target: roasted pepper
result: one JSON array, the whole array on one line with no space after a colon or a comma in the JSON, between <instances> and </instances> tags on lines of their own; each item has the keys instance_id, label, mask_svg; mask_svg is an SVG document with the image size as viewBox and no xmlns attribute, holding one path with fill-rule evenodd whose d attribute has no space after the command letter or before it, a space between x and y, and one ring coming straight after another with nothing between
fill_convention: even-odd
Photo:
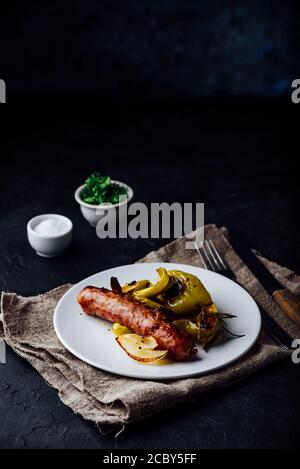
<instances>
[{"instance_id":1,"label":"roasted pepper","mask_svg":"<svg viewBox=\"0 0 300 469\"><path fill-rule=\"evenodd\" d=\"M141 303L153 309L159 309L163 307L163 305L152 299L136 295L136 293L133 293L132 297Z\"/></svg>"},{"instance_id":2,"label":"roasted pepper","mask_svg":"<svg viewBox=\"0 0 300 469\"><path fill-rule=\"evenodd\" d=\"M185 319L178 319L174 321L173 322L177 329L181 330L187 334L188 335L192 337L196 340L197 339L200 332L200 330L196 323L191 320Z\"/></svg>"},{"instance_id":3,"label":"roasted pepper","mask_svg":"<svg viewBox=\"0 0 300 469\"><path fill-rule=\"evenodd\" d=\"M163 268L159 268L158 267L157 272L159 276L159 279L157 283L146 288L136 291L134 296L138 299L141 298L149 298L157 296L165 292L167 289L170 283L170 278L167 270Z\"/></svg>"},{"instance_id":4,"label":"roasted pepper","mask_svg":"<svg viewBox=\"0 0 300 469\"><path fill-rule=\"evenodd\" d=\"M122 292L125 294L140 290L144 289L150 286L151 286L151 282L148 280L141 280L139 281L134 281L130 283L127 283L122 286Z\"/></svg>"},{"instance_id":5,"label":"roasted pepper","mask_svg":"<svg viewBox=\"0 0 300 469\"><path fill-rule=\"evenodd\" d=\"M120 325L122 324L115 322L117 323L113 323L112 328L113 333L117 336L122 336L120 335L132 333L132 331L128 328L125 326Z\"/></svg>"},{"instance_id":6,"label":"roasted pepper","mask_svg":"<svg viewBox=\"0 0 300 469\"><path fill-rule=\"evenodd\" d=\"M191 320L189 319L179 319L172 322L178 329L183 331L188 335L192 337L205 348L214 341L215 341L222 332L223 328L221 319L220 319L218 314L211 313L207 313L204 307L201 312L195 316L195 318Z\"/></svg>"},{"instance_id":7,"label":"roasted pepper","mask_svg":"<svg viewBox=\"0 0 300 469\"><path fill-rule=\"evenodd\" d=\"M196 321L199 331L198 337L197 339L205 349L220 336L223 332L223 322L219 314L210 313L209 314L205 308L202 308L200 312L197 314Z\"/></svg>"},{"instance_id":8,"label":"roasted pepper","mask_svg":"<svg viewBox=\"0 0 300 469\"><path fill-rule=\"evenodd\" d=\"M164 294L159 297L162 301L165 307L171 310L176 314L184 314L196 312L202 306L213 307L212 298L200 280L195 276L191 274L176 270L170 270L168 273L172 281L172 285Z\"/></svg>"}]
</instances>

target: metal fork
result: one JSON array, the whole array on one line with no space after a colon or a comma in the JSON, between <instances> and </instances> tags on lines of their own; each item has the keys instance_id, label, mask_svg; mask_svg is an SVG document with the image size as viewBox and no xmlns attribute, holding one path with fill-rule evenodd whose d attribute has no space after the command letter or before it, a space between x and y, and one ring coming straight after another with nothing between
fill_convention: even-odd
<instances>
[{"instance_id":1,"label":"metal fork","mask_svg":"<svg viewBox=\"0 0 300 469\"><path fill-rule=\"evenodd\" d=\"M228 278L236 281L235 275L230 269L220 255L211 238L207 241L206 239L199 247L196 242L194 243L197 251L202 262L205 268L205 269L214 271L215 272L220 273Z\"/></svg>"},{"instance_id":2,"label":"metal fork","mask_svg":"<svg viewBox=\"0 0 300 469\"><path fill-rule=\"evenodd\" d=\"M228 278L238 283L234 273L222 258L213 241L210 239L205 241L198 246L196 242L194 244L205 269L210 270L223 275ZM289 350L291 347L292 339L279 325L260 305L259 307L264 329L272 339L278 343L282 347Z\"/></svg>"}]
</instances>

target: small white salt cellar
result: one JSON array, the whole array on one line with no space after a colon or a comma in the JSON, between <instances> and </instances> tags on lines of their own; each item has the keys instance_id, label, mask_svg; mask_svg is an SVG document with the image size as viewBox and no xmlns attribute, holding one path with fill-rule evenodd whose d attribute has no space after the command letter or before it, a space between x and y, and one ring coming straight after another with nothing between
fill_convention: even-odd
<instances>
[{"instance_id":1,"label":"small white salt cellar","mask_svg":"<svg viewBox=\"0 0 300 469\"><path fill-rule=\"evenodd\" d=\"M61 255L69 245L71 243L73 226L71 220L64 216L57 214L44 214L35 217L30 220L27 225L27 232L28 240L31 246L36 252L39 255L43 257L53 257Z\"/></svg>"}]
</instances>

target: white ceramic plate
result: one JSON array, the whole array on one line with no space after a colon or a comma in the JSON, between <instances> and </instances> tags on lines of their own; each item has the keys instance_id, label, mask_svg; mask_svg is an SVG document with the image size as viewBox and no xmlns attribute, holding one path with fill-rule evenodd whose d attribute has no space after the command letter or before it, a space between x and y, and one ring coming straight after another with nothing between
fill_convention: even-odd
<instances>
[{"instance_id":1,"label":"white ceramic plate","mask_svg":"<svg viewBox=\"0 0 300 469\"><path fill-rule=\"evenodd\" d=\"M83 280L69 290L60 300L55 310L54 317L54 325L57 336L64 346L74 355L85 362L103 370L120 375L137 378L156 380L174 379L194 376L210 372L229 364L236 360L246 353L255 342L260 332L261 322L259 310L254 300L240 285L218 274L196 267L186 265L169 263L143 263L118 267L98 273ZM161 266L170 269L175 269L189 272L199 277L211 294L213 299L220 311L235 314L237 318L225 320L227 326L234 334L246 334L240 338L227 337L221 342L214 345L206 352L199 346L197 355L189 361L181 362L142 364L128 357L115 341L115 335L110 331L111 323L89 316L82 312L76 301L77 294L87 285L110 288L110 279L113 275L118 278L120 284L146 278L154 282L157 278L156 269Z\"/></svg>"}]
</instances>

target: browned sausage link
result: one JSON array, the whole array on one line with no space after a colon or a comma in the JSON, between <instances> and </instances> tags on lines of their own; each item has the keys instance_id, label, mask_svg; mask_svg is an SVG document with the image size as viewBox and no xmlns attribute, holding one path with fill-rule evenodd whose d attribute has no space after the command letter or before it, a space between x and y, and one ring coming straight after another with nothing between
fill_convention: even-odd
<instances>
[{"instance_id":1,"label":"browned sausage link","mask_svg":"<svg viewBox=\"0 0 300 469\"><path fill-rule=\"evenodd\" d=\"M188 359L196 353L196 349L194 349L192 340L182 332L177 330L171 323L167 322L163 314L137 302L121 294L103 288L89 287L85 287L78 296L77 300L84 312L90 315L99 317L112 322L118 322L140 335L147 336L151 336L155 338L160 349L168 350L168 355L174 360L180 361Z\"/></svg>"}]
</instances>

